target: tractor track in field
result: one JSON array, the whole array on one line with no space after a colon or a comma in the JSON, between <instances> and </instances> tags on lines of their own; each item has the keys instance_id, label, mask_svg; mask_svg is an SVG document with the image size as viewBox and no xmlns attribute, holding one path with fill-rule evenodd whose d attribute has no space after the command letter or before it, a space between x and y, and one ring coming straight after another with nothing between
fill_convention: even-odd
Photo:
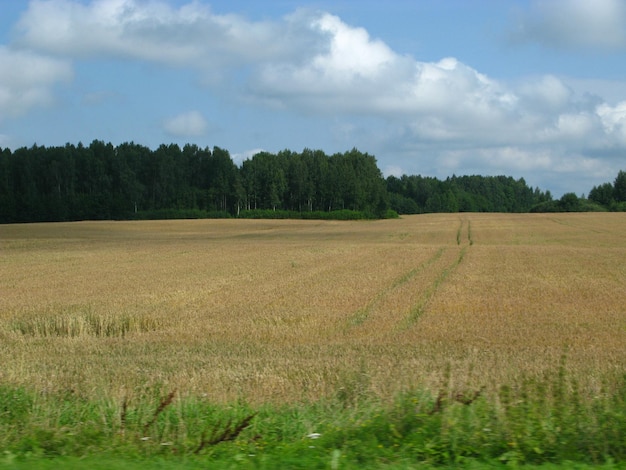
<instances>
[{"instance_id":1,"label":"tractor track in field","mask_svg":"<svg viewBox=\"0 0 626 470\"><path fill-rule=\"evenodd\" d=\"M447 279L457 268L463 260L467 252L469 245L464 245L459 250L458 256L448 265L443 269L428 288L424 290L419 300L409 311L402 322L397 325L397 329L402 330L409 328L418 321L420 317L424 314L431 300L436 294L442 285Z\"/></svg>"},{"instance_id":2,"label":"tractor track in field","mask_svg":"<svg viewBox=\"0 0 626 470\"><path fill-rule=\"evenodd\" d=\"M438 261L446 250L446 248L442 246L435 254L419 265L395 279L389 286L382 290L363 307L356 311L349 319L349 326L358 326L364 323L379 304L401 286L407 283L419 273Z\"/></svg>"},{"instance_id":3,"label":"tractor track in field","mask_svg":"<svg viewBox=\"0 0 626 470\"><path fill-rule=\"evenodd\" d=\"M461 219L456 234L456 241L458 249L458 256L454 258L452 262L447 265L443 269L429 286L425 289L417 303L413 305L404 319L398 326L399 330L407 329L417 322L427 309L428 305L440 288L452 273L454 273L463 260L469 248L473 243L471 228L471 223L469 219Z\"/></svg>"},{"instance_id":4,"label":"tractor track in field","mask_svg":"<svg viewBox=\"0 0 626 470\"><path fill-rule=\"evenodd\" d=\"M593 233L611 233L607 230L600 230L582 225L573 223L560 219L556 217L550 217L549 220L555 223L566 227L571 228L582 231L589 231Z\"/></svg>"},{"instance_id":5,"label":"tractor track in field","mask_svg":"<svg viewBox=\"0 0 626 470\"><path fill-rule=\"evenodd\" d=\"M402 318L395 322L395 330L406 330L416 323L426 310L431 300L449 277L462 262L469 248L473 243L471 227L471 222L467 219L461 219L456 233L456 246L445 245L439 248L436 253L420 264L397 278L375 296L364 306L356 311L348 320L347 330L358 327L368 322L376 311L389 297L412 280L419 274L430 268L437 269L438 272L422 291L417 301L413 303L411 307L402 314ZM451 261L447 261L442 267L437 267L444 262L452 256ZM457 251L456 255L450 254L451 249Z\"/></svg>"},{"instance_id":6,"label":"tractor track in field","mask_svg":"<svg viewBox=\"0 0 626 470\"><path fill-rule=\"evenodd\" d=\"M466 242L469 246L473 245L473 242L471 228L471 221L468 219L460 219L460 223L458 228L456 237L457 245L460 246Z\"/></svg>"}]
</instances>

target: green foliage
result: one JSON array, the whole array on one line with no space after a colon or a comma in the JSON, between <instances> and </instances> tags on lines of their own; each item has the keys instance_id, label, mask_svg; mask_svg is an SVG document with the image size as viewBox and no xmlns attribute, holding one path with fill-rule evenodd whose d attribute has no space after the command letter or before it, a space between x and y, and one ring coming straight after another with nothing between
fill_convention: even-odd
<instances>
[{"instance_id":1,"label":"green foliage","mask_svg":"<svg viewBox=\"0 0 626 470\"><path fill-rule=\"evenodd\" d=\"M605 212L609 210L608 208L602 205L588 199L584 199L580 198L579 201L579 210L582 212Z\"/></svg>"},{"instance_id":2,"label":"green foliage","mask_svg":"<svg viewBox=\"0 0 626 470\"><path fill-rule=\"evenodd\" d=\"M589 193L588 198L589 200L602 205L607 206L614 202L614 186L610 183L605 183L599 186L594 186Z\"/></svg>"},{"instance_id":3,"label":"green foliage","mask_svg":"<svg viewBox=\"0 0 626 470\"><path fill-rule=\"evenodd\" d=\"M377 467L394 464L410 467L421 465L435 466L460 465L476 462L514 465L576 462L580 465L599 465L626 462L626 376L594 397L582 397L577 384L567 377L563 361L558 370L542 379L528 378L513 386L502 386L494 397L481 390L458 391L444 386L436 396L421 392L406 392L390 402L382 402L372 397L367 375L361 371L347 377L335 397L314 403L278 407L267 406L254 410L242 403L219 407L204 398L180 397L174 390L168 393L161 389L139 390L121 399L87 400L70 392L60 395L45 395L7 386L0 386L0 461L30 463L48 459L75 457L88 460L99 455L128 459L162 459L166 462L204 462L241 467L326 468L334 462L335 468Z\"/></svg>"},{"instance_id":4,"label":"green foliage","mask_svg":"<svg viewBox=\"0 0 626 470\"><path fill-rule=\"evenodd\" d=\"M159 209L161 210L143 211L138 212L131 218L138 220L157 220L180 219L213 219L230 218L232 217L230 213L226 211L209 211L197 209Z\"/></svg>"},{"instance_id":5,"label":"green foliage","mask_svg":"<svg viewBox=\"0 0 626 470\"><path fill-rule=\"evenodd\" d=\"M565 193L559 201L559 205L560 209L564 212L576 212L581 210L581 205L579 199L575 193Z\"/></svg>"},{"instance_id":6,"label":"green foliage","mask_svg":"<svg viewBox=\"0 0 626 470\"><path fill-rule=\"evenodd\" d=\"M161 145L154 151L131 142L116 146L95 140L88 146L41 147L21 148L12 153L7 149L0 152L0 223L80 220L202 218L218 218L241 215L242 211L266 211L247 214L256 217L295 217L320 218L345 219L385 217L389 208L388 196L383 179L374 157L356 150L329 156L320 151L304 150L301 154L286 150L275 154L261 152L236 167L227 151L218 147L202 149L194 145Z\"/></svg>"},{"instance_id":7,"label":"green foliage","mask_svg":"<svg viewBox=\"0 0 626 470\"><path fill-rule=\"evenodd\" d=\"M254 210L241 210L237 217L247 219L295 219L318 220L361 220L375 218L372 216L360 211L347 210L323 211L318 211L302 212L283 210L265 210L258 209Z\"/></svg>"},{"instance_id":8,"label":"green foliage","mask_svg":"<svg viewBox=\"0 0 626 470\"><path fill-rule=\"evenodd\" d=\"M227 150L216 147L210 149L188 144L181 149L177 144L161 145L155 150L130 142L116 146L95 139L89 146L67 144L61 147L36 146L20 148L13 152L0 149L0 223L86 220L196 218L217 218L240 215L246 211L265 211L243 215L269 218L288 217L325 219L328 212L335 212L334 218L354 219L336 212L362 213L364 218L386 218L390 209L399 214L412 214L430 212L504 212L553 211L622 210L626 200L626 172L620 171L613 184L607 183L591 190L588 203L570 193L554 202L550 193L530 188L524 180L503 176L452 176L443 181L433 177L409 176L383 178L374 157L356 149L328 156L320 150L305 149L300 153L284 150L276 154L260 152L236 167Z\"/></svg>"},{"instance_id":9,"label":"green foliage","mask_svg":"<svg viewBox=\"0 0 626 470\"><path fill-rule=\"evenodd\" d=\"M617 212L622 212L626 211L626 171L620 170L613 184L609 183L605 183L598 186L594 186L590 192L588 197L589 201L606 210Z\"/></svg>"},{"instance_id":10,"label":"green foliage","mask_svg":"<svg viewBox=\"0 0 626 470\"><path fill-rule=\"evenodd\" d=\"M400 178L392 176L387 178L387 189L390 195L390 203L392 208L402 214L410 214L430 212L527 212L536 204L552 200L549 192L545 193L527 186L523 178L518 180L503 176L490 177L478 176L453 176L443 181L431 177L413 176L404 175Z\"/></svg>"},{"instance_id":11,"label":"green foliage","mask_svg":"<svg viewBox=\"0 0 626 470\"><path fill-rule=\"evenodd\" d=\"M626 202L626 171L620 170L614 182L614 198L616 202Z\"/></svg>"},{"instance_id":12,"label":"green foliage","mask_svg":"<svg viewBox=\"0 0 626 470\"><path fill-rule=\"evenodd\" d=\"M531 208L530 212L536 213L561 212L604 212L609 209L593 200L580 198L579 198L573 193L566 193L559 200L540 203Z\"/></svg>"},{"instance_id":13,"label":"green foliage","mask_svg":"<svg viewBox=\"0 0 626 470\"><path fill-rule=\"evenodd\" d=\"M622 202L617 202L613 203L609 206L609 210L616 212L626 212L626 201Z\"/></svg>"}]
</instances>

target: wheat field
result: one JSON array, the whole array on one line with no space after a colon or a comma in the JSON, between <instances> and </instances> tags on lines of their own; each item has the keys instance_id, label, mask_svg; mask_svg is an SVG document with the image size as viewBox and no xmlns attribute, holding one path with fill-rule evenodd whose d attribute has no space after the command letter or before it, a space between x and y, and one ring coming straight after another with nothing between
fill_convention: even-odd
<instances>
[{"instance_id":1,"label":"wheat field","mask_svg":"<svg viewBox=\"0 0 626 470\"><path fill-rule=\"evenodd\" d=\"M56 223L0 226L0 383L27 386L43 393L70 393L89 398L127 396L155 386L185 395L205 396L218 403L242 399L253 404L309 401L344 393L390 398L406 389L438 389L444 382L454 389L496 388L554 374L563 366L587 397L605 392L626 369L626 216L614 213L590 214L432 214L377 221L211 220Z\"/></svg>"}]
</instances>

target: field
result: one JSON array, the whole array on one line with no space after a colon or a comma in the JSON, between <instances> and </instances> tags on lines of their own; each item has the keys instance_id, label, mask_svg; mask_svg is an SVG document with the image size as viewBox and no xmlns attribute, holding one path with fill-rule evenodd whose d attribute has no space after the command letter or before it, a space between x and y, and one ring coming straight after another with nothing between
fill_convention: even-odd
<instances>
[{"instance_id":1,"label":"field","mask_svg":"<svg viewBox=\"0 0 626 470\"><path fill-rule=\"evenodd\" d=\"M432 214L377 221L214 220L62 223L0 226L0 384L44 395L126 403L150 390L175 391L177 398L203 398L214 404L244 402L250 407L297 405L337 398L350 405L365 397L391 403L400 393L418 389L435 397L442 389L454 394L499 397L503 386L517 387L526 382L548 383L559 374L583 401L619 392L626 368L626 219L621 213L578 214Z\"/></svg>"}]
</instances>

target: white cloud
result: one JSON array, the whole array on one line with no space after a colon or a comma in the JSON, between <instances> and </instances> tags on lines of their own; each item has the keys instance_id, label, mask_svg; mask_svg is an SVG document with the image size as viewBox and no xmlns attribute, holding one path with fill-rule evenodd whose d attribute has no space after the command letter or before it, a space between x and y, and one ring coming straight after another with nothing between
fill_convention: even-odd
<instances>
[{"instance_id":1,"label":"white cloud","mask_svg":"<svg viewBox=\"0 0 626 470\"><path fill-rule=\"evenodd\" d=\"M255 149L244 150L246 151L231 154L231 157L236 164L239 165L244 161L250 159L255 155L259 153L266 151L261 148L253 148Z\"/></svg>"},{"instance_id":2,"label":"white cloud","mask_svg":"<svg viewBox=\"0 0 626 470\"><path fill-rule=\"evenodd\" d=\"M205 135L209 129L209 125L207 121L199 111L189 111L170 118L164 121L163 126L164 130L171 135L179 137L197 137Z\"/></svg>"},{"instance_id":3,"label":"white cloud","mask_svg":"<svg viewBox=\"0 0 626 470\"><path fill-rule=\"evenodd\" d=\"M606 104L598 106L597 111L605 131L608 135L613 136L616 142L620 145L626 147L626 101L623 101L612 107Z\"/></svg>"},{"instance_id":4,"label":"white cloud","mask_svg":"<svg viewBox=\"0 0 626 470\"><path fill-rule=\"evenodd\" d=\"M551 75L524 78L513 84L497 80L452 57L426 62L396 52L380 39L371 37L367 30L349 25L333 14L300 10L277 21L250 21L238 15L217 15L204 2L194 1L184 4L155 0L95 0L87 3L73 0L32 0L16 28L14 46L37 52L26 53L0 48L0 58L25 71L26 80L4 77L0 69L0 115L24 110L51 100L50 85L71 78L71 68L65 60L116 58L147 61L197 70L203 78L214 73L231 80L203 82L221 92L237 93L237 99L267 108L287 110L295 115L315 115L329 118L332 138L350 146L371 142L376 147L365 150L381 153L393 149L406 159L387 168L390 175L402 168L412 173L424 155L435 159L434 166L451 170L490 168L557 173L567 168L592 169L600 160L581 156L598 154L609 149L623 152L626 147L626 108L623 83L612 83L612 104L585 93L585 82ZM521 18L518 39L564 47L625 48L626 3L619 0L553 0L549 2L534 1ZM162 122L165 130L172 135L193 137L207 134L210 125L199 111L190 111ZM17 63L31 58L43 74L28 74L33 68ZM24 90L28 92L11 99L8 92ZM86 95L86 99L101 99L104 95ZM40 57L44 53L59 59ZM595 92L605 85L596 83ZM241 153L235 159L247 158Z\"/></svg>"},{"instance_id":5,"label":"white cloud","mask_svg":"<svg viewBox=\"0 0 626 470\"><path fill-rule=\"evenodd\" d=\"M270 59L277 56L285 57L296 54L299 47L308 41L306 35L292 29L289 23L251 22L237 15L214 15L206 4L194 0L175 9L170 3L164 1L116 0L94 0L86 4L71 0L33 0L17 25L18 45L73 58L87 58L104 56L146 60L171 65L213 69L226 65L243 65ZM297 21L298 15L294 15L292 20Z\"/></svg>"},{"instance_id":6,"label":"white cloud","mask_svg":"<svg viewBox=\"0 0 626 470\"><path fill-rule=\"evenodd\" d=\"M453 58L447 58L435 63L419 62L410 57L397 54L379 40L371 39L365 30L351 27L333 15L326 14L310 19L309 28L317 32L326 44L310 60L300 63L275 61L261 65L261 72L252 78L250 91L261 101L271 101L274 105L329 114L338 113L371 114L393 116L435 116L449 119L463 114L463 119L486 123L500 120L502 114L515 102L515 97L496 82Z\"/></svg>"},{"instance_id":7,"label":"white cloud","mask_svg":"<svg viewBox=\"0 0 626 470\"><path fill-rule=\"evenodd\" d=\"M563 114L558 117L556 128L560 131L560 135L564 138L583 138L588 135L594 130L595 122L594 116L587 113L578 113L576 114Z\"/></svg>"},{"instance_id":8,"label":"white cloud","mask_svg":"<svg viewBox=\"0 0 626 470\"><path fill-rule=\"evenodd\" d=\"M540 111L549 110L558 110L568 105L571 101L573 93L560 79L552 75L546 75L541 77L534 77L526 79L519 87L518 94L526 101L526 105Z\"/></svg>"},{"instance_id":9,"label":"white cloud","mask_svg":"<svg viewBox=\"0 0 626 470\"><path fill-rule=\"evenodd\" d=\"M380 85L386 81L392 86L412 73L412 61L397 55L381 41L371 39L364 29L350 27L334 16L327 14L318 14L306 17L302 14L297 17L299 27L309 35L315 38L314 47L303 49L300 60L284 60L280 57L261 64L260 73L254 77L251 86L252 92L260 98L282 104L294 104L306 108L331 111L361 111L361 103L367 107L381 95ZM397 106L398 102L382 101L378 105L392 108ZM383 98L390 99L390 93L383 93Z\"/></svg>"},{"instance_id":10,"label":"white cloud","mask_svg":"<svg viewBox=\"0 0 626 470\"><path fill-rule=\"evenodd\" d=\"M547 1L533 0L529 9L521 16L517 29L513 35L514 39L526 42L535 42L554 47L585 47L597 49L626 49L626 3L622 0L553 0Z\"/></svg>"},{"instance_id":11,"label":"white cloud","mask_svg":"<svg viewBox=\"0 0 626 470\"><path fill-rule=\"evenodd\" d=\"M597 103L604 102L611 104L615 104L623 100L626 94L626 82L615 79L589 78L581 78L569 76L564 79L574 92L580 96L585 96L589 100Z\"/></svg>"},{"instance_id":12,"label":"white cloud","mask_svg":"<svg viewBox=\"0 0 626 470\"><path fill-rule=\"evenodd\" d=\"M330 49L327 53L318 55L312 60L312 68L317 70L324 74L328 74L327 78L341 82L347 77L358 76L369 78L378 76L387 65L397 60L396 54L380 40L370 40L369 35L363 28L353 28L346 25L336 16L325 14L311 23L312 28L317 30L323 35L329 34L330 39Z\"/></svg>"},{"instance_id":13,"label":"white cloud","mask_svg":"<svg viewBox=\"0 0 626 470\"><path fill-rule=\"evenodd\" d=\"M382 171L382 172L385 177L391 176L400 177L406 173L400 166L394 165L390 165L385 167Z\"/></svg>"},{"instance_id":14,"label":"white cloud","mask_svg":"<svg viewBox=\"0 0 626 470\"><path fill-rule=\"evenodd\" d=\"M30 3L29 7L18 23L17 29L20 34L18 44L25 46L60 55L85 58L104 54L164 61L175 56L180 60L185 60L194 55L194 41L186 45L180 36L174 36L168 40L165 32L175 33L174 27L178 25L187 34L197 17L201 15L200 11L174 12L164 3L141 3L131 0L98 0L85 4L69 0L37 0ZM191 4L188 10L200 9L196 4Z\"/></svg>"},{"instance_id":15,"label":"white cloud","mask_svg":"<svg viewBox=\"0 0 626 470\"><path fill-rule=\"evenodd\" d=\"M21 115L35 107L49 105L54 101L53 87L57 84L70 81L73 75L70 64L65 61L44 57L34 53L23 51L16 51L0 45L0 102L0 119L7 116L12 117Z\"/></svg>"},{"instance_id":16,"label":"white cloud","mask_svg":"<svg viewBox=\"0 0 626 470\"><path fill-rule=\"evenodd\" d=\"M40 51L74 57L118 56L203 69L216 69L225 75L243 67L247 83L248 99L261 105L324 115L369 115L401 120L415 138L439 141L489 140L522 142L542 138L554 139L559 130L566 134L574 128L572 114L578 114L578 129L584 129L581 116L594 109L574 110L574 93L558 78L550 75L529 80L516 87L506 86L454 58L445 58L437 62L420 62L408 56L398 54L379 39L371 38L365 29L347 25L338 16L301 10L279 21L252 22L235 15L216 15L204 3L192 2L176 8L164 1L114 0L96 0L86 4L68 0L33 1L19 22L17 43ZM599 21L618 7L603 0L595 14ZM580 16L586 7L575 1L571 10Z\"/></svg>"}]
</instances>

